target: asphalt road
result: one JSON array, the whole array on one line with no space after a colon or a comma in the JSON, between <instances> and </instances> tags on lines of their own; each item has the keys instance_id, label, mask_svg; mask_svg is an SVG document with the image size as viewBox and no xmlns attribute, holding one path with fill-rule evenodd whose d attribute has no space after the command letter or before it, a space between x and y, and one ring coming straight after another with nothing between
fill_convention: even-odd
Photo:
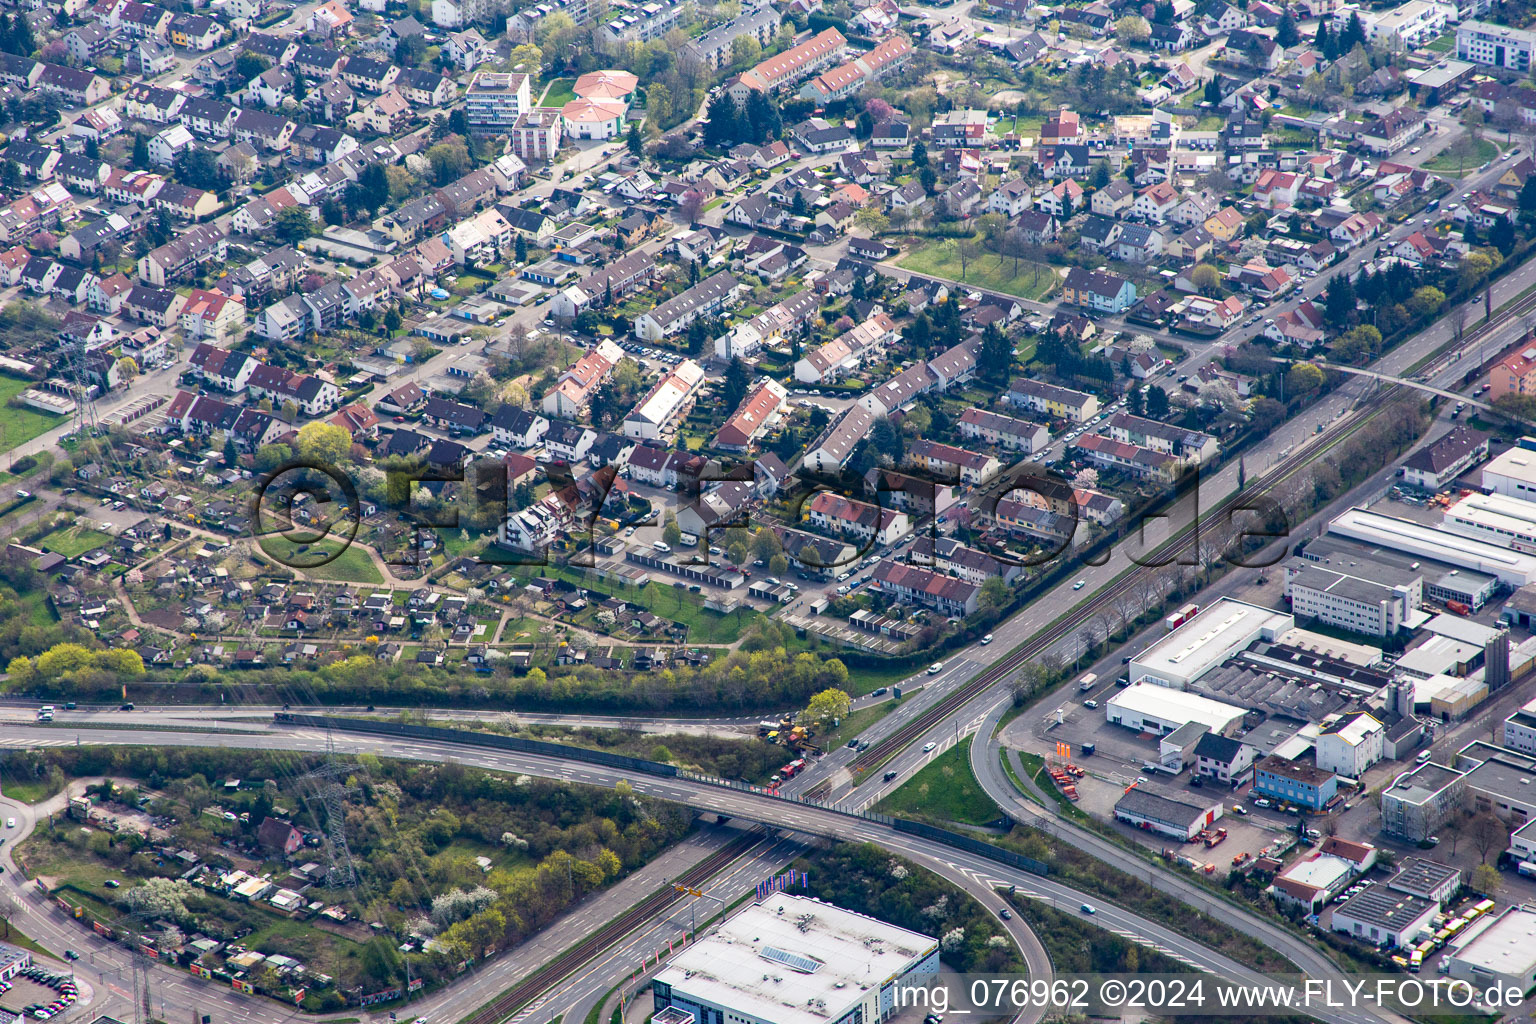
<instances>
[{"instance_id":1,"label":"asphalt road","mask_svg":"<svg viewBox=\"0 0 1536 1024\"><path fill-rule=\"evenodd\" d=\"M1263 977L1219 952L1139 916L1057 882L957 850L935 846L873 820L854 818L818 807L791 803L766 795L551 758L426 741L405 741L364 735L340 734L328 737L323 731L274 726L265 736L221 735L219 745L251 749L325 750L329 739L344 754L372 753L381 756L432 761L449 760L497 771L521 773L610 788L622 780L641 793L748 820L762 821L780 829L848 841L872 842L937 870L941 868L984 888L1015 885L1022 894L1071 913L1088 901L1096 908L1095 924L1135 939L1191 966L1236 980L1257 984ZM197 745L208 742L207 736L146 730L94 730L81 741L118 745ZM1315 977L1340 977L1335 965L1305 945L1292 958L1302 970ZM36 746L36 733L27 726L0 726L0 747ZM1356 1024L1380 1018L1361 1011L1326 1011L1314 1015L1328 1024Z\"/></svg>"}]
</instances>

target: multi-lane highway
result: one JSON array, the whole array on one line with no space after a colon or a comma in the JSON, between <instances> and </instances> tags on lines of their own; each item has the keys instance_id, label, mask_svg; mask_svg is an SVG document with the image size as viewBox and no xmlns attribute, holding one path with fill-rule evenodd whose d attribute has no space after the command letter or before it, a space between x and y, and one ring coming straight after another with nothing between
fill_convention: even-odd
<instances>
[{"instance_id":1,"label":"multi-lane highway","mask_svg":"<svg viewBox=\"0 0 1536 1024\"><path fill-rule=\"evenodd\" d=\"M766 794L535 755L427 740L406 740L274 725L266 734L228 734L218 738L220 746L323 752L331 742L341 752L433 761L453 760L465 765L607 787L623 781L641 793L750 821L760 821L783 830L847 841L872 842L964 883L972 892L1012 885L1025 895L1074 914L1088 900L1098 910L1093 923L1127 935L1193 967L1236 980L1258 983L1262 976L1228 956L1147 919L1055 881L986 858L905 834L880 821L780 799ZM208 739L195 733L142 730L93 730L92 741L115 745L196 745ZM1282 949L1300 969L1315 977L1340 977L1337 967L1302 942L1293 950ZM1362 1011L1348 1010L1317 1014L1327 1024L1357 1024L1382 1018ZM34 745L29 726L0 727L0 747ZM1031 963L1031 969L1047 973L1048 963ZM1001 908L1000 898L993 894L988 905Z\"/></svg>"}]
</instances>

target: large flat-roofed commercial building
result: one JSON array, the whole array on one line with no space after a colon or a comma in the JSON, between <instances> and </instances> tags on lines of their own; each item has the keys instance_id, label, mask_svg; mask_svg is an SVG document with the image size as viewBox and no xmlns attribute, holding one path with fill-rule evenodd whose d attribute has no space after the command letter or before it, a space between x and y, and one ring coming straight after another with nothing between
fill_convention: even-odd
<instances>
[{"instance_id":1,"label":"large flat-roofed commercial building","mask_svg":"<svg viewBox=\"0 0 1536 1024\"><path fill-rule=\"evenodd\" d=\"M1536 500L1536 450L1515 446L1491 459L1481 470L1481 485L1486 492L1524 500Z\"/></svg>"},{"instance_id":2,"label":"large flat-roofed commercial building","mask_svg":"<svg viewBox=\"0 0 1536 1024\"><path fill-rule=\"evenodd\" d=\"M1115 806L1114 813L1116 818L1138 828L1183 841L1190 841L1200 832L1222 816L1224 808L1222 801L1190 803L1187 794L1180 794L1184 799L1171 798L1143 790L1138 786L1128 790Z\"/></svg>"},{"instance_id":3,"label":"large flat-roofed commercial building","mask_svg":"<svg viewBox=\"0 0 1536 1024\"><path fill-rule=\"evenodd\" d=\"M1370 544L1333 534L1325 534L1307 542L1305 547L1296 552L1296 557L1321 564L1340 572L1386 581L1401 577L1377 575L1380 570L1422 579L1422 598L1435 601L1458 600L1477 610L1492 597L1499 585L1497 577L1426 557L1404 553L1381 545Z\"/></svg>"},{"instance_id":4,"label":"large flat-roofed commercial building","mask_svg":"<svg viewBox=\"0 0 1536 1024\"><path fill-rule=\"evenodd\" d=\"M1330 523L1327 532L1424 558L1432 558L1456 567L1493 575L1508 586L1519 587L1536 581L1536 557L1437 528L1355 507L1346 511Z\"/></svg>"},{"instance_id":5,"label":"large flat-roofed commercial building","mask_svg":"<svg viewBox=\"0 0 1536 1024\"><path fill-rule=\"evenodd\" d=\"M1506 718L1503 724L1501 740L1504 746L1522 753L1536 755L1536 701L1531 701Z\"/></svg>"},{"instance_id":6,"label":"large flat-roofed commercial building","mask_svg":"<svg viewBox=\"0 0 1536 1024\"><path fill-rule=\"evenodd\" d=\"M1464 797L1466 773L1431 761L1418 766L1400 776L1381 793L1382 831L1413 842L1421 842L1427 839L1460 808Z\"/></svg>"},{"instance_id":7,"label":"large flat-roofed commercial building","mask_svg":"<svg viewBox=\"0 0 1536 1024\"><path fill-rule=\"evenodd\" d=\"M1384 886L1371 886L1335 907L1332 919L1332 930L1384 947L1395 948L1408 944L1427 928L1441 908L1438 903L1389 889Z\"/></svg>"},{"instance_id":8,"label":"large flat-roofed commercial building","mask_svg":"<svg viewBox=\"0 0 1536 1024\"><path fill-rule=\"evenodd\" d=\"M1466 21L1457 28L1456 54L1459 59L1483 65L1505 68L1517 71L1529 71L1532 66L1532 53L1536 46L1536 33L1480 21Z\"/></svg>"},{"instance_id":9,"label":"large flat-roofed commercial building","mask_svg":"<svg viewBox=\"0 0 1536 1024\"><path fill-rule=\"evenodd\" d=\"M1496 984L1506 987L1513 987L1524 993L1536 985L1536 913L1523 907L1512 906L1484 927L1468 941L1445 955L1451 978L1469 983L1481 990Z\"/></svg>"},{"instance_id":10,"label":"large flat-roofed commercial building","mask_svg":"<svg viewBox=\"0 0 1536 1024\"><path fill-rule=\"evenodd\" d=\"M1384 567L1346 572L1294 557L1285 565L1285 592L1294 615L1358 633L1381 637L1392 635L1406 627L1410 617L1422 601L1422 578L1414 574L1394 572Z\"/></svg>"},{"instance_id":11,"label":"large flat-roofed commercial building","mask_svg":"<svg viewBox=\"0 0 1536 1024\"><path fill-rule=\"evenodd\" d=\"M1526 553L1536 553L1536 503L1520 498L1514 498L1499 494L1471 494L1445 510L1443 521L1444 529L1458 534Z\"/></svg>"},{"instance_id":12,"label":"large flat-roofed commercial building","mask_svg":"<svg viewBox=\"0 0 1536 1024\"><path fill-rule=\"evenodd\" d=\"M1444 905L1454 898L1462 884L1462 873L1459 868L1417 857L1407 857L1400 862L1398 870L1385 882L1389 888Z\"/></svg>"},{"instance_id":13,"label":"large flat-roofed commercial building","mask_svg":"<svg viewBox=\"0 0 1536 1024\"><path fill-rule=\"evenodd\" d=\"M725 919L717 930L675 956L653 981L653 1001L657 1011L674 1008L667 1018L678 1024L877 1024L895 1013L897 990L932 978L938 971L938 940L807 897L778 893Z\"/></svg>"},{"instance_id":14,"label":"large flat-roofed commercial building","mask_svg":"<svg viewBox=\"0 0 1536 1024\"><path fill-rule=\"evenodd\" d=\"M1295 626L1294 616L1227 598L1221 598L1131 659L1129 669L1131 680L1184 690L1195 680L1256 640L1274 640Z\"/></svg>"},{"instance_id":15,"label":"large flat-roofed commercial building","mask_svg":"<svg viewBox=\"0 0 1536 1024\"><path fill-rule=\"evenodd\" d=\"M1466 773L1464 782L1466 803L1473 811L1494 813L1512 827L1519 827L1536 818L1536 758L1489 742L1478 740L1467 744L1455 753L1454 767Z\"/></svg>"},{"instance_id":16,"label":"large flat-roofed commercial building","mask_svg":"<svg viewBox=\"0 0 1536 1024\"><path fill-rule=\"evenodd\" d=\"M1106 721L1140 732L1146 732L1161 736L1172 733L1192 721L1203 725L1214 735L1231 735L1239 727L1245 713L1243 709L1191 693L1138 682L1117 693L1105 703Z\"/></svg>"}]
</instances>

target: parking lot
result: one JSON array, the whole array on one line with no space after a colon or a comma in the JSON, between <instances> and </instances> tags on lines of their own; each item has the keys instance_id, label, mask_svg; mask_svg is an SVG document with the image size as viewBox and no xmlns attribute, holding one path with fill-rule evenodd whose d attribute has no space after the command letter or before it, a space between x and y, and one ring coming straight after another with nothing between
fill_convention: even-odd
<instances>
[{"instance_id":1,"label":"parking lot","mask_svg":"<svg viewBox=\"0 0 1536 1024\"><path fill-rule=\"evenodd\" d=\"M73 1002L74 983L71 974L60 974L41 968L28 968L9 981L0 984L10 987L0 995L0 1008L33 1020L43 1020L69 1012ZM58 1010L48 1009L56 1005L60 1006Z\"/></svg>"}]
</instances>

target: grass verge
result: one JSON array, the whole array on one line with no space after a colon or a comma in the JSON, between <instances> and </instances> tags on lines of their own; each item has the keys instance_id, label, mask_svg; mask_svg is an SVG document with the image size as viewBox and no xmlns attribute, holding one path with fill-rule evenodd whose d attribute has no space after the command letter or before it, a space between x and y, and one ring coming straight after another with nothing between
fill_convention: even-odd
<instances>
[{"instance_id":1,"label":"grass verge","mask_svg":"<svg viewBox=\"0 0 1536 1024\"><path fill-rule=\"evenodd\" d=\"M971 739L967 737L931 761L909 780L880 802L877 808L881 813L974 825L987 825L997 821L1002 812L986 795L970 769L969 754Z\"/></svg>"}]
</instances>

